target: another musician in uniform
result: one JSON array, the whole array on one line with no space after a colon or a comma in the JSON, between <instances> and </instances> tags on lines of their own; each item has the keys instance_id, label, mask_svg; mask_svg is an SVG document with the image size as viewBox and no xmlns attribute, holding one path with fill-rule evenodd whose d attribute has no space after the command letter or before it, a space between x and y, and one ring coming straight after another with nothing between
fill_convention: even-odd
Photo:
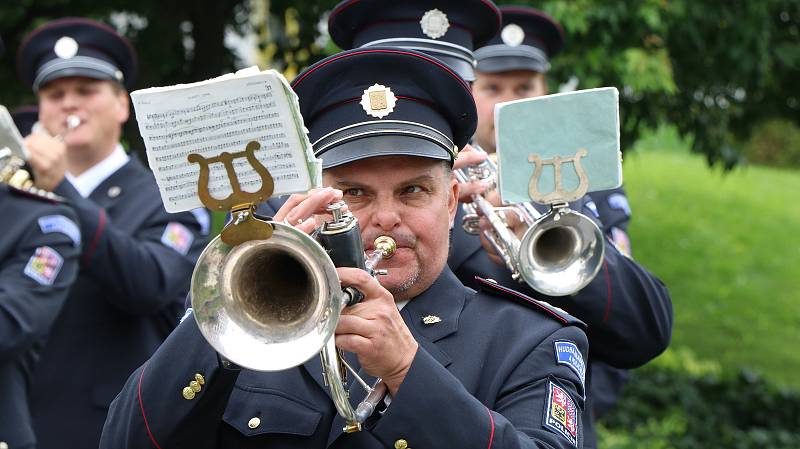
<instances>
[{"instance_id":1,"label":"another musician in uniform","mask_svg":"<svg viewBox=\"0 0 800 449\"><path fill-rule=\"evenodd\" d=\"M132 86L137 66L136 55L130 43L106 25L88 19L70 18L50 22L32 31L20 47L17 58L20 75L38 96L40 130L25 138L37 186L64 196L77 214L83 241L80 274L55 325L34 378L32 412L40 448L96 448L109 404L132 371L148 358L175 326L180 318L195 258L205 243L200 220L207 220L207 213L170 215L164 210L153 175L134 155L128 155L120 144L121 127L129 117L129 98L125 88Z\"/></svg>"},{"instance_id":2,"label":"another musician in uniform","mask_svg":"<svg viewBox=\"0 0 800 449\"><path fill-rule=\"evenodd\" d=\"M3 236L0 240L0 449L31 449L37 446L31 419L29 401L31 378L52 325L62 307L78 271L78 261L81 245L81 237L74 211L52 199L0 183L0 232Z\"/></svg>"},{"instance_id":3,"label":"another musician in uniform","mask_svg":"<svg viewBox=\"0 0 800 449\"><path fill-rule=\"evenodd\" d=\"M658 279L627 257L630 246L625 231L630 214L623 190L591 193L577 209L589 216L598 217L607 236L615 245L607 244L605 262L596 279L576 295L563 298L547 298L526 289L521 290L563 308L588 323L592 352L590 363L590 407L594 412L605 411L612 406L627 378L627 372L615 368L630 368L642 365L665 349L669 342L672 323L671 302L666 289ZM546 95L548 91L546 74L550 67L549 58L561 50L564 42L562 28L552 19L534 8L502 5L503 25L498 35L486 45L476 50L477 66L473 92L479 113L479 122L475 141L490 154L495 151L494 105L501 102ZM492 276L491 271L497 272L498 280L507 279L502 273L504 267L497 264L492 268L476 239L457 229L450 264L461 280L478 274ZM594 447L593 437L588 431L592 426L587 422L587 447ZM543 117L530 119L547 120Z\"/></svg>"},{"instance_id":4,"label":"another musician in uniform","mask_svg":"<svg viewBox=\"0 0 800 449\"><path fill-rule=\"evenodd\" d=\"M450 174L455 154L472 135L476 122L475 107L467 84L446 65L424 54L392 48L374 47L343 52L316 63L292 82L317 156L322 158L325 189L291 197L273 218L310 233L329 202L343 197L359 221L368 253L376 236L387 235L398 241L395 256L378 264L389 273L376 279L356 268L338 268L341 284L355 287L366 295L362 303L345 309L337 327L336 345L354 354L355 369L385 379L391 397L387 409L374 415L362 432L344 434L325 385L319 358L281 372L263 373L237 369L222 361L200 334L194 318L189 316L145 365L132 375L112 406L103 434L101 448L182 447L360 448L453 447L465 448L582 447L583 362L588 347L578 320L487 281L480 293L464 287L446 266L449 230L456 212L458 186ZM181 391L200 378L197 394L182 397ZM350 397L357 402L361 392L352 388ZM573 357L558 356L563 346Z\"/></svg>"}]
</instances>

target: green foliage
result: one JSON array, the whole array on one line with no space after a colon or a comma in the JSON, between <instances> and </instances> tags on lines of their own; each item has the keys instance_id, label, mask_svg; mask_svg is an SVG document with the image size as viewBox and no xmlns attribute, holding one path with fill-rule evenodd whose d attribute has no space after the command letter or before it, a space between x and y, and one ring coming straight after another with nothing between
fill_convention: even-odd
<instances>
[{"instance_id":1,"label":"green foliage","mask_svg":"<svg viewBox=\"0 0 800 449\"><path fill-rule=\"evenodd\" d=\"M725 175L720 170L707 167L701 158L676 149L681 146L670 132L660 132L643 140L637 150L625 157L625 186L634 212L630 229L634 257L663 280L670 290L675 318L672 346L691 348L701 360L715 360L728 371L742 367L756 367L773 382L800 387L800 352L791 349L800 345L800 294L800 265L794 262L800 259L800 208L796 206L796 192L800 191L800 176L794 171L752 166L744 166ZM675 151L652 151L672 147Z\"/></svg>"},{"instance_id":2,"label":"green foliage","mask_svg":"<svg viewBox=\"0 0 800 449\"><path fill-rule=\"evenodd\" d=\"M693 449L722 447L740 449L783 448L787 449L800 447L800 392L779 389L754 372L744 370L732 375L722 375L717 368L709 368L708 362L698 361L696 356L689 350L676 351L669 350L653 363L635 372L620 403L610 414L605 416L600 426L601 446L605 449L660 448ZM698 364L707 366L698 370Z\"/></svg>"},{"instance_id":3,"label":"green foliage","mask_svg":"<svg viewBox=\"0 0 800 449\"><path fill-rule=\"evenodd\" d=\"M800 83L794 82L800 74L800 2L788 0L768 0L753 2L700 2L693 0L624 0L609 2L586 0L547 0L535 2L519 0L512 3L533 5L546 11L564 26L567 41L565 51L555 59L551 77L557 84L575 76L580 80L579 88L617 86L621 92L622 143L624 149L631 147L645 129L664 123L674 124L683 136L690 139L693 150L705 155L708 162L721 162L728 169L740 162L740 142L748 138L754 124L768 117L782 117L800 124Z\"/></svg>"},{"instance_id":4,"label":"green foliage","mask_svg":"<svg viewBox=\"0 0 800 449\"><path fill-rule=\"evenodd\" d=\"M792 122L784 119L772 119L758 125L745 146L745 156L751 163L781 167L791 167L800 168L800 128Z\"/></svg>"}]
</instances>

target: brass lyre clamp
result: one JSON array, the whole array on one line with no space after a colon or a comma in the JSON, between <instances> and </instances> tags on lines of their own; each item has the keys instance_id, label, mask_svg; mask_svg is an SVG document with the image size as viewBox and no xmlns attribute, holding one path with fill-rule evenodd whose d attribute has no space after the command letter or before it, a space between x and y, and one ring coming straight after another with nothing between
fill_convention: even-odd
<instances>
[{"instance_id":1,"label":"brass lyre clamp","mask_svg":"<svg viewBox=\"0 0 800 449\"><path fill-rule=\"evenodd\" d=\"M535 165L534 172L529 183L529 196L534 201L543 204L548 204L568 202L574 201L584 196L588 190L589 184L588 176L581 164L581 158L588 155L588 151L582 147L571 157L565 157L557 155L549 159L543 159L537 154L530 154L527 160ZM567 191L563 189L562 165L571 162L573 165L576 173L579 179L579 184L573 191ZM554 189L550 193L544 194L538 190L538 184L545 165L552 165L554 169Z\"/></svg>"},{"instance_id":2,"label":"brass lyre clamp","mask_svg":"<svg viewBox=\"0 0 800 449\"><path fill-rule=\"evenodd\" d=\"M235 246L250 240L263 240L271 237L274 228L270 223L255 216L256 205L268 199L274 191L274 181L268 170L255 156L255 151L261 147L257 141L250 141L244 151L231 153L223 152L214 157L206 158L196 153L189 154L187 158L190 163L197 163L200 167L200 173L198 183L198 194L202 203L209 209L219 211L230 210L232 215L232 220L225 226L220 235L221 240L228 245ZM209 189L210 163L223 163L233 192L224 199L217 199L212 196ZM233 165L234 159L245 157L261 179L261 188L255 192L247 192L242 189Z\"/></svg>"}]
</instances>

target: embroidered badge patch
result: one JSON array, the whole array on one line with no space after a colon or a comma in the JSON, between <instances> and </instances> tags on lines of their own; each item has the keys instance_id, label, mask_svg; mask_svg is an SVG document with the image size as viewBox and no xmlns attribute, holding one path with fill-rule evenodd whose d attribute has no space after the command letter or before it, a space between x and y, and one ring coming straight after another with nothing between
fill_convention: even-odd
<instances>
[{"instance_id":1,"label":"embroidered badge patch","mask_svg":"<svg viewBox=\"0 0 800 449\"><path fill-rule=\"evenodd\" d=\"M595 218L599 218L600 216L597 206L595 202L590 200L585 203L585 207L591 211Z\"/></svg>"},{"instance_id":2,"label":"embroidered badge patch","mask_svg":"<svg viewBox=\"0 0 800 449\"><path fill-rule=\"evenodd\" d=\"M393 112L397 101L396 97L390 88L376 83L364 91L360 102L363 109L368 115L379 119L384 117Z\"/></svg>"},{"instance_id":3,"label":"embroidered badge patch","mask_svg":"<svg viewBox=\"0 0 800 449\"><path fill-rule=\"evenodd\" d=\"M165 245L175 250L185 256L192 245L194 237L190 230L180 223L174 222L170 222L167 226L161 238L161 242Z\"/></svg>"},{"instance_id":4,"label":"embroidered badge patch","mask_svg":"<svg viewBox=\"0 0 800 449\"><path fill-rule=\"evenodd\" d=\"M628 201L626 197L619 193L614 193L609 196L607 200L609 205L611 208L623 211L626 215L631 216L631 209Z\"/></svg>"},{"instance_id":5,"label":"embroidered badge patch","mask_svg":"<svg viewBox=\"0 0 800 449\"><path fill-rule=\"evenodd\" d=\"M24 269L24 274L35 280L38 283L42 285L52 285L58 274L63 264L63 257L55 250L47 246L43 246L36 249Z\"/></svg>"},{"instance_id":6,"label":"embroidered badge patch","mask_svg":"<svg viewBox=\"0 0 800 449\"><path fill-rule=\"evenodd\" d=\"M568 341L555 341L554 343L556 363L558 364L567 366L578 375L582 385L584 385L585 379L585 373L586 367L583 356L575 343Z\"/></svg>"},{"instance_id":7,"label":"embroidered badge patch","mask_svg":"<svg viewBox=\"0 0 800 449\"><path fill-rule=\"evenodd\" d=\"M79 246L81 242L81 236L79 228L73 221L66 217L61 215L51 215L41 217L37 220L42 233L46 234L54 232L59 232L69 237L73 242L74 246Z\"/></svg>"},{"instance_id":8,"label":"embroidered badge patch","mask_svg":"<svg viewBox=\"0 0 800 449\"><path fill-rule=\"evenodd\" d=\"M611 235L613 242L619 251L624 255L631 258L631 247L630 240L626 232L621 229L616 227L611 227Z\"/></svg>"},{"instance_id":9,"label":"embroidered badge patch","mask_svg":"<svg viewBox=\"0 0 800 449\"><path fill-rule=\"evenodd\" d=\"M503 43L509 46L514 47L518 46L523 43L525 36L524 30L520 26L516 24L507 24L501 32L501 39Z\"/></svg>"},{"instance_id":10,"label":"embroidered badge patch","mask_svg":"<svg viewBox=\"0 0 800 449\"><path fill-rule=\"evenodd\" d=\"M576 447L578 446L578 412L574 402L567 392L562 388L551 381L548 381L548 393L543 426L557 434L564 436L570 443Z\"/></svg>"}]
</instances>

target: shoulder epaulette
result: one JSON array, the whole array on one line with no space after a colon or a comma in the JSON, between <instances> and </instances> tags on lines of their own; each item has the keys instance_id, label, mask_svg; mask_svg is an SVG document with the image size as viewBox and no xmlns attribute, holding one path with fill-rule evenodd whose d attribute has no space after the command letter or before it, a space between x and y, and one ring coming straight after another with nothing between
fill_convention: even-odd
<instances>
[{"instance_id":1,"label":"shoulder epaulette","mask_svg":"<svg viewBox=\"0 0 800 449\"><path fill-rule=\"evenodd\" d=\"M585 330L588 326L582 321L563 310L546 302L538 300L498 284L497 282L491 279L486 279L476 276L475 279L479 282L480 290L493 296L511 300L514 302L525 305L550 317L566 326L571 325L578 326Z\"/></svg>"},{"instance_id":2,"label":"shoulder epaulette","mask_svg":"<svg viewBox=\"0 0 800 449\"><path fill-rule=\"evenodd\" d=\"M65 202L64 198L54 193L33 187L23 189L9 185L8 184L9 191L12 193L17 195L55 204L60 204Z\"/></svg>"}]
</instances>

